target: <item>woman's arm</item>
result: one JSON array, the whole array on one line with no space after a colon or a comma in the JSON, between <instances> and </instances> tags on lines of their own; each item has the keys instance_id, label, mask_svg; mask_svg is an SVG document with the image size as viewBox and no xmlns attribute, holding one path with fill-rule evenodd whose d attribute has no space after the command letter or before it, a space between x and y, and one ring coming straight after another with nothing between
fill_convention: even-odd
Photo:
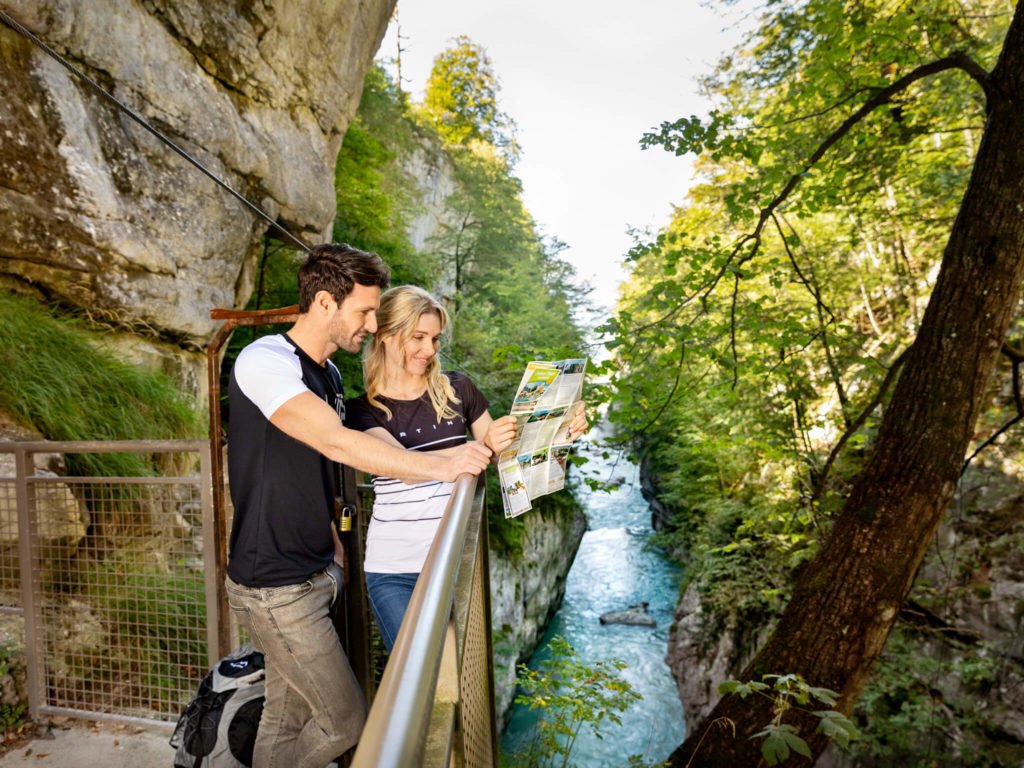
<instances>
[{"instance_id":1,"label":"woman's arm","mask_svg":"<svg viewBox=\"0 0 1024 768\"><path fill-rule=\"evenodd\" d=\"M573 442L583 435L589 428L589 422L586 415L586 408L583 402L578 404L569 428L569 436Z\"/></svg>"}]
</instances>

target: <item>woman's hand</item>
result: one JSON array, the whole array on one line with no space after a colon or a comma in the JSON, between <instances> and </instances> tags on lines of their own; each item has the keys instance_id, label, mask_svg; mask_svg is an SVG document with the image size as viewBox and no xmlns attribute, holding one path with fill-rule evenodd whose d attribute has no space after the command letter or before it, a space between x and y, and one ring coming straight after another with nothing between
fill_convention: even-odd
<instances>
[{"instance_id":1,"label":"woman's hand","mask_svg":"<svg viewBox=\"0 0 1024 768\"><path fill-rule=\"evenodd\" d=\"M508 415L491 421L483 441L485 446L489 448L496 457L503 451L515 440L517 422L514 416Z\"/></svg>"},{"instance_id":2,"label":"woman's hand","mask_svg":"<svg viewBox=\"0 0 1024 768\"><path fill-rule=\"evenodd\" d=\"M585 405L580 402L569 426L569 434L570 440L575 441L589 430L589 422L586 416L586 412Z\"/></svg>"}]
</instances>

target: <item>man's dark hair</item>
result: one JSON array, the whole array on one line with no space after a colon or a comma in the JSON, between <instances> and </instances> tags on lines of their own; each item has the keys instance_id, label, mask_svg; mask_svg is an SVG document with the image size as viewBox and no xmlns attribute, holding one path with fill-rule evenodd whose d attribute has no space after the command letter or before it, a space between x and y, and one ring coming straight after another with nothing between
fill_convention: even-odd
<instances>
[{"instance_id":1,"label":"man's dark hair","mask_svg":"<svg viewBox=\"0 0 1024 768\"><path fill-rule=\"evenodd\" d=\"M316 245L310 250L307 260L298 270L299 312L304 313L309 310L317 293L322 290L328 291L340 305L356 283L366 286L378 286L383 290L389 286L390 270L386 263L375 253L360 250L345 243Z\"/></svg>"}]
</instances>

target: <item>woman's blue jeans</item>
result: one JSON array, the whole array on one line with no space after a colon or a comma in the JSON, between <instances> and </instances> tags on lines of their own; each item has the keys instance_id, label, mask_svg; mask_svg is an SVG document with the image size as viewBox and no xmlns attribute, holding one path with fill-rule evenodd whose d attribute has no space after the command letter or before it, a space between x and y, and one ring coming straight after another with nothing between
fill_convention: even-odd
<instances>
[{"instance_id":1,"label":"woman's blue jeans","mask_svg":"<svg viewBox=\"0 0 1024 768\"><path fill-rule=\"evenodd\" d=\"M370 605L387 650L392 650L419 574L415 573L377 573L365 572L365 578Z\"/></svg>"},{"instance_id":2,"label":"woman's blue jeans","mask_svg":"<svg viewBox=\"0 0 1024 768\"><path fill-rule=\"evenodd\" d=\"M331 615L331 605L339 594L343 581L341 568L334 564L301 583L271 588L247 587L226 578L229 605L243 619L249 630L253 644L264 653L266 669L266 698L255 745L253 762L254 768L322 768L356 744L365 720L365 704L362 692L340 643Z\"/></svg>"}]
</instances>

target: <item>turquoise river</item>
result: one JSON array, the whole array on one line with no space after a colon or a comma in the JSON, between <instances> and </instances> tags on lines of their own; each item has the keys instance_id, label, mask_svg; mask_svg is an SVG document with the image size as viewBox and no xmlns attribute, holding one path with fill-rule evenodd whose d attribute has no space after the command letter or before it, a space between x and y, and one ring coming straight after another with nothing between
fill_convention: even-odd
<instances>
[{"instance_id":1,"label":"turquoise river","mask_svg":"<svg viewBox=\"0 0 1024 768\"><path fill-rule=\"evenodd\" d=\"M682 709L671 673L664 661L669 631L678 594L678 569L647 543L652 532L649 507L641 495L638 468L623 457L604 458L595 446L584 446L582 454L589 459L584 471L589 476L621 483L615 491L592 491L583 485L578 492L588 518L588 527L569 573L564 600L529 666L534 667L548 654L548 640L561 634L587 663L616 658L628 664L622 675L644 699L630 706L622 716L623 724L602 723L600 740L585 726L573 748L568 764L582 768L628 765L630 755L640 755L648 764L665 759L683 740L685 732ZM509 755L529 743L535 728L537 713L516 704L502 739L502 752ZM648 611L658 621L655 628L621 625L600 625L599 616L606 611L621 610L640 602L648 602Z\"/></svg>"}]
</instances>

